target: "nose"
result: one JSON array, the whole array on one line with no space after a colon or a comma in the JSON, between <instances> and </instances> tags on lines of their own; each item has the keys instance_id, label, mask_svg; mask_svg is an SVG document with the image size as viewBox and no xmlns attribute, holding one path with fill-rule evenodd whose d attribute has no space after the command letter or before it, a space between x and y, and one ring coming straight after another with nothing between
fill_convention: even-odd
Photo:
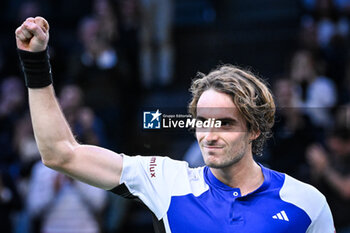
<instances>
[{"instance_id":1,"label":"nose","mask_svg":"<svg viewBox=\"0 0 350 233\"><path fill-rule=\"evenodd\" d=\"M206 132L202 132L206 135L204 136L205 142L206 140L209 144L210 143L218 141L219 137L218 134L219 133L214 131L214 130L208 128Z\"/></svg>"}]
</instances>

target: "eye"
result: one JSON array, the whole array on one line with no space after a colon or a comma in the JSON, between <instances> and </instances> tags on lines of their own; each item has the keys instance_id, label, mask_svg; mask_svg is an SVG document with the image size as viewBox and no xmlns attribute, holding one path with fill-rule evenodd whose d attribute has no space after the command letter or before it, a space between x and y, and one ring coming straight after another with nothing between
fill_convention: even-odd
<instances>
[{"instance_id":1,"label":"eye","mask_svg":"<svg viewBox=\"0 0 350 233\"><path fill-rule=\"evenodd\" d=\"M205 121L206 119L199 117L201 118L196 118L196 125L202 125Z\"/></svg>"},{"instance_id":2,"label":"eye","mask_svg":"<svg viewBox=\"0 0 350 233\"><path fill-rule=\"evenodd\" d=\"M194 127L198 133L199 132L200 132L204 130L203 124L204 122L205 121L201 118L196 118L196 119Z\"/></svg>"},{"instance_id":3,"label":"eye","mask_svg":"<svg viewBox=\"0 0 350 233\"><path fill-rule=\"evenodd\" d=\"M229 120L221 120L221 127L226 127L234 125L233 124L233 122Z\"/></svg>"},{"instance_id":4,"label":"eye","mask_svg":"<svg viewBox=\"0 0 350 233\"><path fill-rule=\"evenodd\" d=\"M203 119L196 119L196 123L197 122L203 123Z\"/></svg>"}]
</instances>

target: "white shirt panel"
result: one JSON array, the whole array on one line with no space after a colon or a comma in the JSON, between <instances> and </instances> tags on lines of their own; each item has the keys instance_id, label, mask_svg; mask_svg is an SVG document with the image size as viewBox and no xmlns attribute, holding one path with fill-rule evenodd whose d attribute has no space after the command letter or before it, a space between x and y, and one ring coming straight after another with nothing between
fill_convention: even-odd
<instances>
[{"instance_id":1,"label":"white shirt panel","mask_svg":"<svg viewBox=\"0 0 350 233\"><path fill-rule=\"evenodd\" d=\"M332 216L329 207L323 194L322 194L314 187L310 185L297 180L293 178L288 175L285 175L285 181L280 191L280 195L281 199L298 207L304 210L311 219L312 223L308 229L307 233L334 233L334 229Z\"/></svg>"},{"instance_id":2,"label":"white shirt panel","mask_svg":"<svg viewBox=\"0 0 350 233\"><path fill-rule=\"evenodd\" d=\"M184 195L192 193L197 196L209 189L208 186L204 181L203 176L203 168L199 168L193 169L189 168L187 162L173 160L167 157L153 156L132 156L123 155L123 168L120 183L125 183L132 195L139 197L142 201L156 216L159 220L164 217L170 205L171 197L176 196Z\"/></svg>"}]
</instances>

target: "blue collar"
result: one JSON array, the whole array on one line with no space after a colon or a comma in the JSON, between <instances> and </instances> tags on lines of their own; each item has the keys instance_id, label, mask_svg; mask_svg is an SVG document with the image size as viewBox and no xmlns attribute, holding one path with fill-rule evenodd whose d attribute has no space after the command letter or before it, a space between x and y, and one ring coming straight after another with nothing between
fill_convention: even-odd
<instances>
[{"instance_id":1,"label":"blue collar","mask_svg":"<svg viewBox=\"0 0 350 233\"><path fill-rule=\"evenodd\" d=\"M240 193L240 189L238 188L233 188L223 183L214 176L214 175L208 166L205 166L204 169L204 176L209 185L213 186L216 188L218 188L224 191L228 191L232 192L236 191ZM271 177L270 170L262 165L258 163L262 170L264 178L263 184L258 188L254 191L246 195L246 196L251 195L255 193L259 193L267 189L270 185L271 181Z\"/></svg>"}]
</instances>

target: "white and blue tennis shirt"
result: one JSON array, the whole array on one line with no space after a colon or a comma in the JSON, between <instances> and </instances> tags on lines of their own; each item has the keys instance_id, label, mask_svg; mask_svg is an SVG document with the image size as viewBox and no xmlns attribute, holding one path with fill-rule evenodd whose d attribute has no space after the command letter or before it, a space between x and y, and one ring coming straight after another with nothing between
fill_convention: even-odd
<instances>
[{"instance_id":1,"label":"white and blue tennis shirt","mask_svg":"<svg viewBox=\"0 0 350 233\"><path fill-rule=\"evenodd\" d=\"M150 157L138 156L130 157L123 154L123 169L119 186L110 191L128 198L136 198L148 207L154 215L155 232L178 233L273 233L335 233L331 212L325 198L318 190L287 175L266 168L261 166L264 177L264 182L258 189L242 197L239 188L232 188L222 183L213 175L208 167L194 168L189 168L186 162L173 160L167 157Z\"/></svg>"}]
</instances>

